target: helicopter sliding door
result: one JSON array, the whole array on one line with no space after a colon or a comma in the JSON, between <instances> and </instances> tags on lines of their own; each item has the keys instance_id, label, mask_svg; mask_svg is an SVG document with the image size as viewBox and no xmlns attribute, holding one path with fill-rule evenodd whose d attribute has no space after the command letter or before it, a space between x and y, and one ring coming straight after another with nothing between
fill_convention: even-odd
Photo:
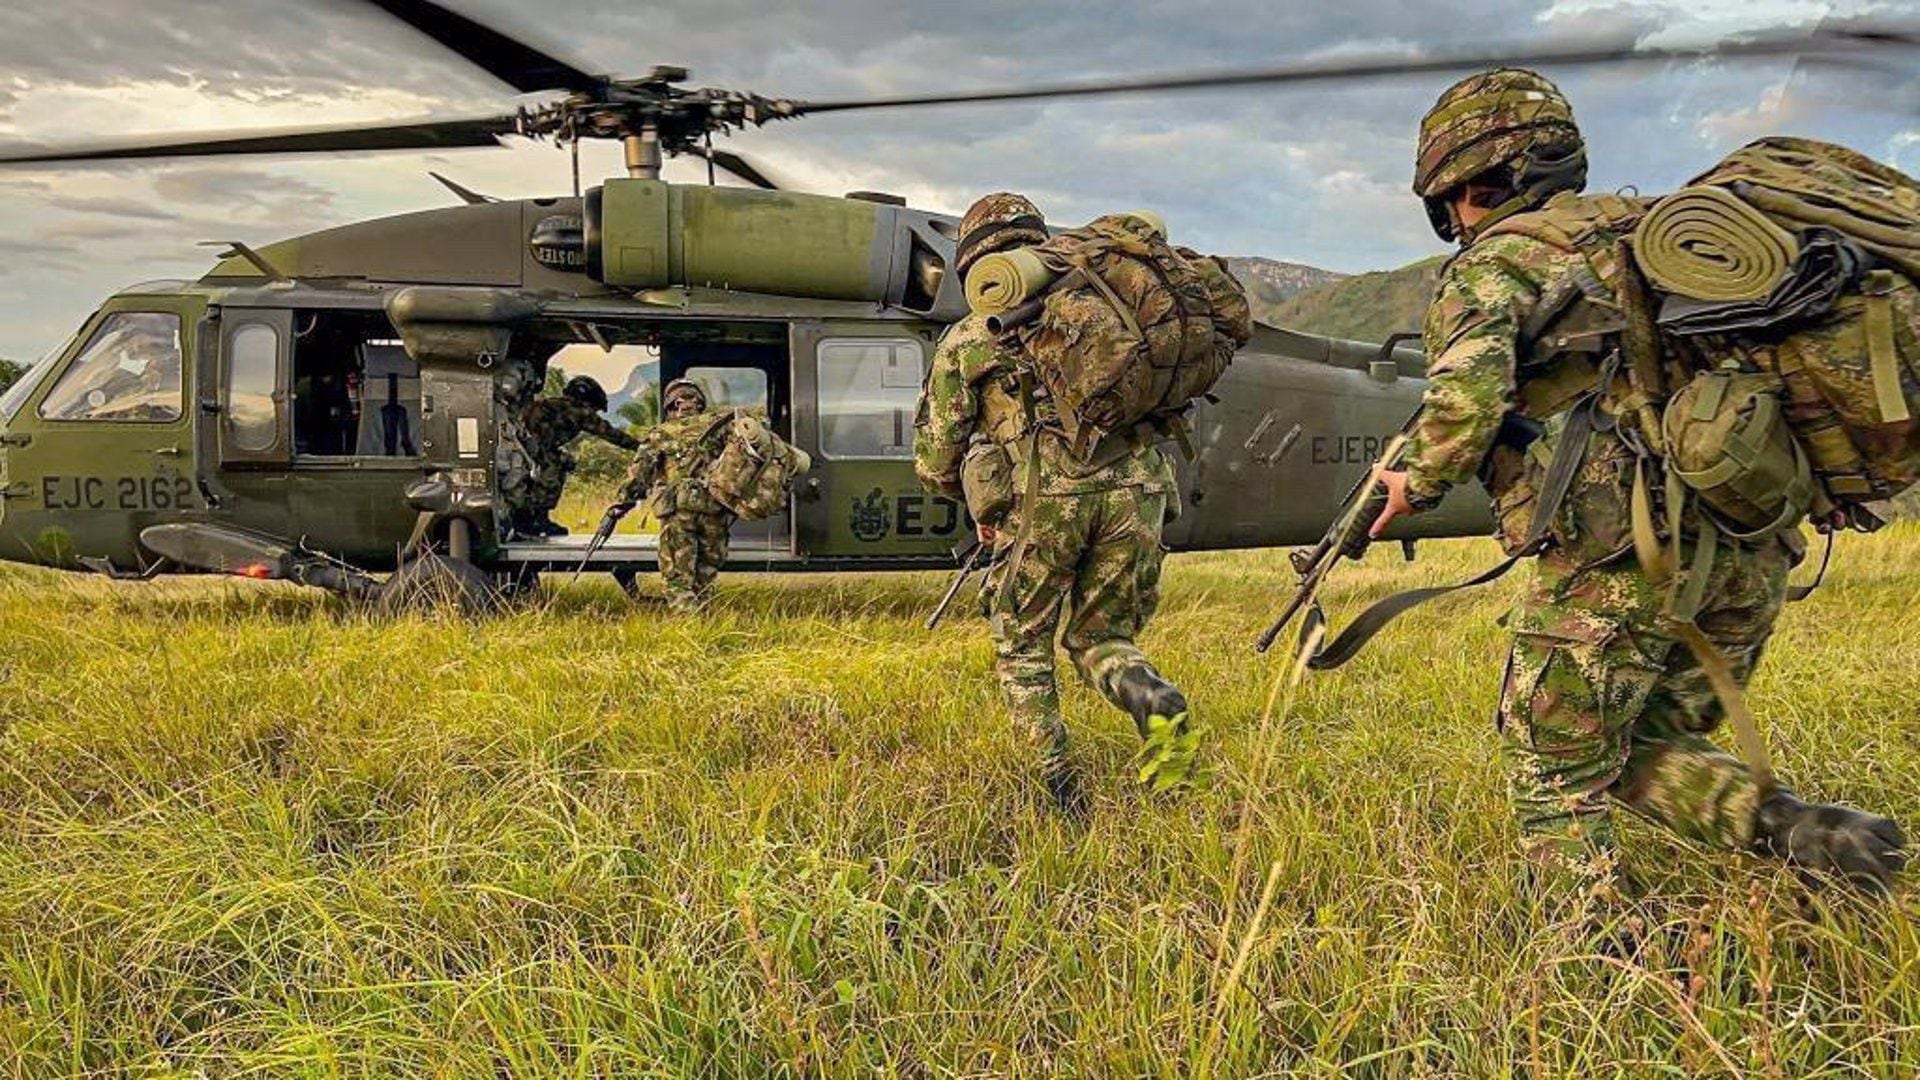
<instances>
[{"instance_id":1,"label":"helicopter sliding door","mask_svg":"<svg viewBox=\"0 0 1920 1080\"><path fill-rule=\"evenodd\" d=\"M913 417L932 346L932 334L914 325L895 323L796 322L794 325L795 393L802 406L796 413L795 442L815 457L814 473L805 481L800 504L800 547L813 556L911 560L944 556L963 539L967 526L963 509L956 501L925 493L912 472Z\"/></svg>"},{"instance_id":2,"label":"helicopter sliding door","mask_svg":"<svg viewBox=\"0 0 1920 1080\"><path fill-rule=\"evenodd\" d=\"M286 536L290 526L286 489L292 448L288 412L292 313L283 309L228 308L222 309L219 321L219 360L203 378L200 446L210 466L202 472L226 522L275 536Z\"/></svg>"}]
</instances>

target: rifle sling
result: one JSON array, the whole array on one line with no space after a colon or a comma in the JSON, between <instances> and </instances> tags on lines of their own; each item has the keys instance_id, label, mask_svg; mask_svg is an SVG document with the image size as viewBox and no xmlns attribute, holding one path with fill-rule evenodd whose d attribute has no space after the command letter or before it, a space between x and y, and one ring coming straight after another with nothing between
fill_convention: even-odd
<instances>
[{"instance_id":1,"label":"rifle sling","mask_svg":"<svg viewBox=\"0 0 1920 1080\"><path fill-rule=\"evenodd\" d=\"M1597 390L1584 396L1571 412L1547 467L1526 536L1514 554L1499 564L1466 581L1451 585L1408 590L1388 597L1367 608L1338 635L1308 658L1305 665L1312 670L1331 670L1349 661L1377 634L1401 614L1432 599L1498 580L1523 558L1536 554L1546 542L1554 521L1584 461L1588 443L1594 428L1600 395ZM1302 625L1303 644L1318 619L1310 616Z\"/></svg>"},{"instance_id":2,"label":"rifle sling","mask_svg":"<svg viewBox=\"0 0 1920 1080\"><path fill-rule=\"evenodd\" d=\"M1826 532L1822 558L1814 580L1806 584L1790 586L1787 591L1786 602L1793 603L1804 601L1813 595L1821 586L1829 568L1833 552L1836 529L1830 529Z\"/></svg>"}]
</instances>

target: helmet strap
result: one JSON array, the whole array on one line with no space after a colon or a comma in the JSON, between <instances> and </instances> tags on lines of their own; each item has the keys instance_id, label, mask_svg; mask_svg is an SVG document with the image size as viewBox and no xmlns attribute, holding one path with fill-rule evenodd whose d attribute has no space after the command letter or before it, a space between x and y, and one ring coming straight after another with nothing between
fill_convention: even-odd
<instances>
[{"instance_id":1,"label":"helmet strap","mask_svg":"<svg viewBox=\"0 0 1920 1080\"><path fill-rule=\"evenodd\" d=\"M1529 154L1515 159L1510 166L1518 188L1511 197L1490 210L1469 229L1460 226L1455 212L1449 203L1449 215L1458 232L1462 245L1469 245L1494 225L1517 214L1537 209L1561 192L1579 190L1584 186L1586 165L1584 153L1577 152L1561 159L1541 162Z\"/></svg>"}]
</instances>

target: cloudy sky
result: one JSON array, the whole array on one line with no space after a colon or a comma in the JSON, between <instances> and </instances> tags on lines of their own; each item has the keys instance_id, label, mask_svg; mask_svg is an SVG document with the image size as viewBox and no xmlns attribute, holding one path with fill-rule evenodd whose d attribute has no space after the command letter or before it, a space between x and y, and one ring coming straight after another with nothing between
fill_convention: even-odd
<instances>
[{"instance_id":1,"label":"cloudy sky","mask_svg":"<svg viewBox=\"0 0 1920 1080\"><path fill-rule=\"evenodd\" d=\"M445 0L462 12L522 35L590 70L632 75L661 62L692 68L695 83L814 100L1272 63L1296 57L1629 35L1653 44L1694 42L1768 26L1812 27L1824 18L1865 16L1920 28L1920 0L1660 0L1344 0L1338 3L1214 0L923 3L912 0L543 0ZM896 191L923 207L956 212L985 189L1029 191L1056 220L1076 221L1113 208L1160 208L1181 240L1222 253L1267 255L1351 272L1393 266L1442 250L1407 190L1414 122L1448 79L1422 76L1334 88L1234 91L817 117L736 136L731 143L791 186L832 193L861 188ZM0 143L58 143L212 129L490 114L524 100L374 8L351 0L13 0L0 10ZM452 198L426 175L430 168L499 197L561 193L569 183L565 154L526 143L512 149L82 167L52 171L0 168L0 355L27 359L58 343L106 294L144 278L198 275L210 262L198 241L239 239L258 244L352 220L443 205ZM1834 139L1920 172L1920 53L1904 54L1876 73L1769 62L1660 64L1558 72L1592 143L1595 187L1670 187L1752 136L1779 131ZM618 171L618 149L602 146L583 155L589 178ZM683 162L668 177L694 181L705 171Z\"/></svg>"}]
</instances>

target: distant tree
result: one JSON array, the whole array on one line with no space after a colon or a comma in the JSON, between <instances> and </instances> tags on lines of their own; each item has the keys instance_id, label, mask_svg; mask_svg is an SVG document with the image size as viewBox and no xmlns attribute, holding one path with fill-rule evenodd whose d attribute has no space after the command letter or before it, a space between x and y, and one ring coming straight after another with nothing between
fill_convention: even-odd
<instances>
[{"instance_id":1,"label":"distant tree","mask_svg":"<svg viewBox=\"0 0 1920 1080\"><path fill-rule=\"evenodd\" d=\"M633 459L633 455L599 439L587 438L575 444L576 466L575 479L595 489L606 488L619 482L624 476Z\"/></svg>"},{"instance_id":2,"label":"distant tree","mask_svg":"<svg viewBox=\"0 0 1920 1080\"><path fill-rule=\"evenodd\" d=\"M650 390L621 404L615 414L623 421L629 430L636 431L652 427L659 422L659 405L657 395Z\"/></svg>"},{"instance_id":3,"label":"distant tree","mask_svg":"<svg viewBox=\"0 0 1920 1080\"><path fill-rule=\"evenodd\" d=\"M0 393L7 389L25 373L27 365L12 360L0 359Z\"/></svg>"},{"instance_id":4,"label":"distant tree","mask_svg":"<svg viewBox=\"0 0 1920 1080\"><path fill-rule=\"evenodd\" d=\"M563 368L556 364L549 363L547 370L543 390L543 396L556 396L562 393L569 376Z\"/></svg>"}]
</instances>

